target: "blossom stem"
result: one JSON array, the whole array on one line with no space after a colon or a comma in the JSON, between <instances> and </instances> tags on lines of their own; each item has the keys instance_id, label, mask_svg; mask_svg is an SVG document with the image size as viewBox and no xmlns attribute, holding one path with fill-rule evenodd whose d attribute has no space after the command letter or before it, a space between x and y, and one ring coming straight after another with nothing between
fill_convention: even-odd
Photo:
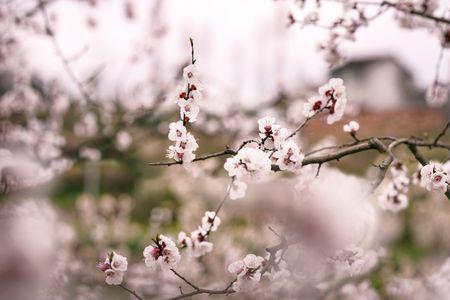
<instances>
[{"instance_id":1,"label":"blossom stem","mask_svg":"<svg viewBox=\"0 0 450 300\"><path fill-rule=\"evenodd\" d=\"M128 288L122 284L117 285L122 288L124 290L132 295L137 299L139 300L143 300L145 299L140 296L134 291Z\"/></svg>"}]
</instances>

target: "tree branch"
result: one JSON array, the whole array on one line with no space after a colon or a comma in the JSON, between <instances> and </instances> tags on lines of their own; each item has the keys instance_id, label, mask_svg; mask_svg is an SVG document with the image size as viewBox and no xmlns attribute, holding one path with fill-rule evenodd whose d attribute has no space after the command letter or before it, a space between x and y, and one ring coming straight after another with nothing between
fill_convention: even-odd
<instances>
[{"instance_id":1,"label":"tree branch","mask_svg":"<svg viewBox=\"0 0 450 300\"><path fill-rule=\"evenodd\" d=\"M450 126L450 121L447 122L447 123L441 131L436 137L432 143L436 145L439 141L446 133L446 132Z\"/></svg>"},{"instance_id":2,"label":"tree branch","mask_svg":"<svg viewBox=\"0 0 450 300\"><path fill-rule=\"evenodd\" d=\"M122 284L118 285L120 287L124 290L132 295L137 299L139 300L143 300L145 299L140 296L134 291L128 288Z\"/></svg>"}]
</instances>

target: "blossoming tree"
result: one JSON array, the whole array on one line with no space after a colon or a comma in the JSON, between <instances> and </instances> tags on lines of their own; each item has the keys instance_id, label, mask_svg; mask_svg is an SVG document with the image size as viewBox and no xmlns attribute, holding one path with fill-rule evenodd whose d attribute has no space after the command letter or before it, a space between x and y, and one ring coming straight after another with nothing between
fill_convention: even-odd
<instances>
[{"instance_id":1,"label":"blossoming tree","mask_svg":"<svg viewBox=\"0 0 450 300\"><path fill-rule=\"evenodd\" d=\"M303 102L298 122L292 125L275 113L248 117L251 128L250 134L237 134L217 152L201 151L207 142L196 138L208 124L206 86L203 86L193 39L189 39L190 53L189 64L183 67L179 85L173 90L160 92L168 95L167 108L160 107L162 101L130 108L126 103L96 102L86 87L74 74L69 61L62 53L55 35L48 9L52 1L40 0L16 23L25 28L32 25L33 16L38 13L42 18L41 33L53 43L56 52L68 75L75 84L81 100L74 102L57 86L36 92L29 75L21 73L13 88L3 94L0 104L2 143L0 151L1 187L4 194L12 194L44 184L64 173L80 160L98 163L105 154L126 159L128 149L139 142L126 130L132 126L148 128L145 121L167 110L177 110L163 121L150 126L156 135L158 126L168 138L166 160L148 163L145 168L177 168L171 180L186 180L201 169L197 164L211 162L219 164L214 177L226 178L226 184L218 187L223 197L211 208L203 211L195 227L189 228L183 223L178 224L184 231L157 232L139 252L143 253L136 263L148 269L157 285L174 279L179 290L174 295L146 293L126 281L130 271L128 258L117 249L111 249L96 267L103 273L106 284L119 287L135 299L157 298L180 299L197 296L242 294L249 298L285 298L332 299L339 297L346 299L378 299L383 296L369 282L371 274L380 270L389 251L378 245L371 247L362 240L368 233L360 234L361 239L340 237L345 233L330 231L333 217L340 223L347 222L337 217L336 201L345 201L338 191L346 187L340 180L347 175L329 164L344 158L353 158L368 152L380 154L381 162L373 161L373 167L364 178L352 179L347 194L357 188L357 199L363 199L351 208L363 213L360 222L347 227L358 227L371 219L373 211L365 203L375 198L378 208L388 214L401 214L412 203L411 190L420 189L450 200L450 161L438 161L442 156L434 156L434 149L449 155L448 133L450 125L448 121L435 135L422 137L365 136L359 131L368 125L353 119L339 127L350 141L338 144L314 145L303 137L304 129L316 121L331 127L342 121L349 102L345 82L339 78L331 78ZM296 1L292 12L287 16L291 25L316 26L329 31L329 40L318 47L332 66L344 61L340 48L344 42L352 41L356 32L389 10L393 11L400 25L411 29L427 27L442 40L442 54L450 44L450 21L447 7L441 17L438 2L429 0L389 2L353 1L323 1L314 5L314 11L302 16L304 1ZM265 198L273 197L271 203L284 208L281 219L272 223L268 217L265 224L276 243L239 252L232 261L224 258L233 248L220 239L222 226L228 226L222 216L225 206L236 206L250 198ZM398 278L387 283L386 294L392 297L411 299L436 299L449 293L449 264L449 260L425 278L407 279ZM210 278L206 265L201 277L179 271L184 262L197 264L216 252L215 265L227 275L226 282L221 278ZM436 78L427 92L426 101L433 107L445 105L448 85L439 78L439 69L443 59L441 54L437 64ZM321 24L321 9L330 2L342 4L342 14L330 24ZM334 202L325 217L318 217L317 212L324 210L320 200L327 197ZM289 188L294 195L288 199L311 199L315 201L293 204L282 199ZM74 146L68 144L72 133L86 139ZM15 43L1 43L1 53L8 53ZM278 190L271 184L287 183L289 187ZM108 153L103 147L112 143L115 148ZM219 116L224 125L230 116ZM3 16L0 22L12 21ZM278 214L276 206L271 213Z\"/></svg>"}]
</instances>

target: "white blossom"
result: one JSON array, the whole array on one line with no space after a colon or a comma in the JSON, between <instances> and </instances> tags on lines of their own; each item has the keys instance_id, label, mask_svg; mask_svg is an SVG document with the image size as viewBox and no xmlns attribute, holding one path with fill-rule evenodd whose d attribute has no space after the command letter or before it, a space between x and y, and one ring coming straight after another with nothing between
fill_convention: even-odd
<instances>
[{"instance_id":1,"label":"white blossom","mask_svg":"<svg viewBox=\"0 0 450 300\"><path fill-rule=\"evenodd\" d=\"M267 117L262 118L257 121L258 122L259 134L261 138L266 138L272 136L274 130L279 128L279 126L275 124L275 118L273 117L265 116Z\"/></svg>"},{"instance_id":2,"label":"white blossom","mask_svg":"<svg viewBox=\"0 0 450 300\"><path fill-rule=\"evenodd\" d=\"M324 108L326 104L326 99L320 96L313 96L315 97L310 97L304 105L303 112L305 116L305 117L309 118L313 116Z\"/></svg>"},{"instance_id":3,"label":"white blossom","mask_svg":"<svg viewBox=\"0 0 450 300\"><path fill-rule=\"evenodd\" d=\"M274 153L273 155L276 160L276 163L282 171L283 170L294 171L301 167L304 156L303 152L299 148L295 142L290 140L282 143L281 148Z\"/></svg>"},{"instance_id":4,"label":"white blossom","mask_svg":"<svg viewBox=\"0 0 450 300\"><path fill-rule=\"evenodd\" d=\"M215 212L211 211L207 211L202 219L202 223L201 228L205 231L216 231L221 222L221 219L217 216Z\"/></svg>"},{"instance_id":5,"label":"white blossom","mask_svg":"<svg viewBox=\"0 0 450 300\"><path fill-rule=\"evenodd\" d=\"M243 260L239 260L230 264L228 267L228 271L233 274L237 276L236 281L232 286L233 290L237 292L247 290L254 288L261 278L261 269L265 261L262 257L252 254L248 254Z\"/></svg>"},{"instance_id":6,"label":"white blossom","mask_svg":"<svg viewBox=\"0 0 450 300\"><path fill-rule=\"evenodd\" d=\"M394 213L397 213L403 210L407 207L408 207L409 201L407 196L403 194L399 193L391 188L386 192L380 195L378 199L378 203L381 209L386 211L390 211Z\"/></svg>"},{"instance_id":7,"label":"white blossom","mask_svg":"<svg viewBox=\"0 0 450 300\"><path fill-rule=\"evenodd\" d=\"M309 98L307 102L304 106L304 114L308 119L321 111L326 110L328 114L327 121L328 124L332 124L340 120L344 113L347 100L346 95L346 89L343 83L343 80L339 78L332 78L324 85L320 87L318 91L319 95Z\"/></svg>"},{"instance_id":8,"label":"white blossom","mask_svg":"<svg viewBox=\"0 0 450 300\"><path fill-rule=\"evenodd\" d=\"M427 190L431 191L432 189L441 191L442 192L446 192L447 188L447 181L449 181L449 177L447 172L442 164L435 162L431 162L423 167L420 172L422 182L425 186Z\"/></svg>"},{"instance_id":9,"label":"white blossom","mask_svg":"<svg viewBox=\"0 0 450 300\"><path fill-rule=\"evenodd\" d=\"M180 101L179 105L180 107L180 117L184 120L192 123L196 121L199 113L200 109L199 105L192 99L189 99L185 101Z\"/></svg>"},{"instance_id":10,"label":"white blossom","mask_svg":"<svg viewBox=\"0 0 450 300\"><path fill-rule=\"evenodd\" d=\"M110 285L118 285L122 283L124 274L127 270L128 266L127 258L114 252L111 252L106 259L104 263L100 263L98 266L99 269L105 273L105 282Z\"/></svg>"},{"instance_id":11,"label":"white blossom","mask_svg":"<svg viewBox=\"0 0 450 300\"><path fill-rule=\"evenodd\" d=\"M355 133L359 130L360 126L359 123L353 120L343 126L344 133L345 132L351 133Z\"/></svg>"},{"instance_id":12,"label":"white blossom","mask_svg":"<svg viewBox=\"0 0 450 300\"><path fill-rule=\"evenodd\" d=\"M243 148L234 156L226 160L224 167L228 172L229 176L234 177L234 176L238 179L242 179L242 178L258 180L269 173L270 173L271 169L271 162L266 153L259 149L251 148Z\"/></svg>"},{"instance_id":13,"label":"white blossom","mask_svg":"<svg viewBox=\"0 0 450 300\"><path fill-rule=\"evenodd\" d=\"M190 249L192 246L192 241L190 237L186 235L186 233L182 231L181 231L178 236L178 242L182 248L186 248Z\"/></svg>"},{"instance_id":14,"label":"white blossom","mask_svg":"<svg viewBox=\"0 0 450 300\"><path fill-rule=\"evenodd\" d=\"M124 274L121 272L117 272L111 269L109 269L105 271L106 278L105 276L105 282L109 285L118 285L122 283Z\"/></svg>"},{"instance_id":15,"label":"white blossom","mask_svg":"<svg viewBox=\"0 0 450 300\"><path fill-rule=\"evenodd\" d=\"M110 261L110 263L111 269L115 271L121 272L125 272L127 269L128 265L127 258L114 252Z\"/></svg>"},{"instance_id":16,"label":"white blossom","mask_svg":"<svg viewBox=\"0 0 450 300\"><path fill-rule=\"evenodd\" d=\"M230 190L230 199L235 200L245 197L246 192L247 188L247 184L246 183L242 181L234 180L231 185Z\"/></svg>"},{"instance_id":17,"label":"white blossom","mask_svg":"<svg viewBox=\"0 0 450 300\"><path fill-rule=\"evenodd\" d=\"M204 255L207 253L211 252L213 249L213 245L212 243L205 240L206 236L206 232L201 228L197 229L191 233L191 237L192 245L189 252L194 257L199 257Z\"/></svg>"},{"instance_id":18,"label":"white blossom","mask_svg":"<svg viewBox=\"0 0 450 300\"><path fill-rule=\"evenodd\" d=\"M183 69L183 77L188 84L193 85L197 88L199 86L198 73L195 64L190 64Z\"/></svg>"},{"instance_id":19,"label":"white blossom","mask_svg":"<svg viewBox=\"0 0 450 300\"><path fill-rule=\"evenodd\" d=\"M169 238L163 235L158 235L158 237L154 240L154 244L149 245L144 249L143 254L145 261L146 266L155 269L159 267L164 270L171 268L175 268L178 264L180 260L180 254L178 249L173 241Z\"/></svg>"},{"instance_id":20,"label":"white blossom","mask_svg":"<svg viewBox=\"0 0 450 300\"><path fill-rule=\"evenodd\" d=\"M182 121L177 121L179 122L174 122L170 123L169 128L169 132L168 136L169 140L174 141L182 141L186 139L187 131L186 127L184 126Z\"/></svg>"}]
</instances>

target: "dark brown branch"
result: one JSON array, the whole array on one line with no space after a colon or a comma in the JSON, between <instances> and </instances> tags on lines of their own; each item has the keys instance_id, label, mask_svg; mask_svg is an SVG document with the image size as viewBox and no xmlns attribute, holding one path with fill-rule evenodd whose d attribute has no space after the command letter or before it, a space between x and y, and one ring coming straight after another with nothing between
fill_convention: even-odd
<instances>
[{"instance_id":1,"label":"dark brown branch","mask_svg":"<svg viewBox=\"0 0 450 300\"><path fill-rule=\"evenodd\" d=\"M388 1L382 1L380 2L376 1L364 0L360 0L355 2L355 4L370 6L387 7L392 8L398 11L421 17L427 19L440 23L450 25L450 19L444 18L445 17L440 17L425 13L425 12L413 9L405 9L396 3ZM346 3L346 1L340 0L326 0L332 2Z\"/></svg>"},{"instance_id":2,"label":"dark brown branch","mask_svg":"<svg viewBox=\"0 0 450 300\"><path fill-rule=\"evenodd\" d=\"M408 144L408 148L413 155L419 163L423 166L424 166L428 163L424 156L422 154L418 149L416 145L414 145Z\"/></svg>"},{"instance_id":3,"label":"dark brown branch","mask_svg":"<svg viewBox=\"0 0 450 300\"><path fill-rule=\"evenodd\" d=\"M181 279L187 284L193 288L193 289L198 291L199 290L201 289L189 281L184 277L177 272L173 269L170 269L175 275Z\"/></svg>"},{"instance_id":4,"label":"dark brown branch","mask_svg":"<svg viewBox=\"0 0 450 300\"><path fill-rule=\"evenodd\" d=\"M183 280L183 281L194 289L194 291L187 293L181 294L177 296L165 299L168 300L175 300L187 298L202 294L209 295L228 295L236 292L232 288L233 283L237 281L237 279L233 279L225 288L216 290L212 289L207 289L201 288L197 286L189 281L184 277L176 272L177 271L172 270L176 276ZM276 256L277 252L281 250L285 250L292 245L299 243L298 239L295 239L288 241L283 237L280 237L280 241L277 245L270 247L266 248L266 250L269 254L269 259L265 263L261 271L261 275L269 271L272 267L277 265L279 262L276 261Z\"/></svg>"},{"instance_id":5,"label":"dark brown branch","mask_svg":"<svg viewBox=\"0 0 450 300\"><path fill-rule=\"evenodd\" d=\"M210 295L226 295L231 294L236 292L231 288L236 279L234 279L223 289L213 290L215 289L207 289L199 288L197 287L194 291L187 293L181 294L177 296L168 298L165 300L175 300L193 297L194 296L203 294ZM188 284L191 286L196 286L191 283ZM189 282L187 281L183 279L186 283Z\"/></svg>"},{"instance_id":6,"label":"dark brown branch","mask_svg":"<svg viewBox=\"0 0 450 300\"><path fill-rule=\"evenodd\" d=\"M231 149L227 148L225 150L218 152L210 154L206 154L202 156L200 156L194 159L193 162L205 160L216 157L218 157L226 155L235 155L238 153L237 152ZM169 166L173 165L182 164L182 161L172 161L168 162L160 162L148 163L149 166Z\"/></svg>"},{"instance_id":7,"label":"dark brown branch","mask_svg":"<svg viewBox=\"0 0 450 300\"><path fill-rule=\"evenodd\" d=\"M402 12L407 13L427 19L440 23L450 25L450 19L439 17L420 11L413 9L403 9L396 3L391 2L387 1L384 1L379 4L383 6L391 7L397 10Z\"/></svg>"},{"instance_id":8,"label":"dark brown branch","mask_svg":"<svg viewBox=\"0 0 450 300\"><path fill-rule=\"evenodd\" d=\"M433 144L435 144L436 145L439 141L446 133L448 129L450 126L450 121L447 122L447 123L439 134L438 134L433 142Z\"/></svg>"},{"instance_id":9,"label":"dark brown branch","mask_svg":"<svg viewBox=\"0 0 450 300\"><path fill-rule=\"evenodd\" d=\"M120 287L124 290L132 295L137 299L142 300L144 300L144 298L143 298L136 293L136 292L128 288L122 284L118 285Z\"/></svg>"},{"instance_id":10,"label":"dark brown branch","mask_svg":"<svg viewBox=\"0 0 450 300\"><path fill-rule=\"evenodd\" d=\"M419 163L423 166L424 166L428 164L428 161L417 148L416 145L414 145L408 144L408 148L413 155ZM446 197L450 200L450 187L447 187L447 189L445 193ZM448 125L448 123L446 127L447 129Z\"/></svg>"}]
</instances>

